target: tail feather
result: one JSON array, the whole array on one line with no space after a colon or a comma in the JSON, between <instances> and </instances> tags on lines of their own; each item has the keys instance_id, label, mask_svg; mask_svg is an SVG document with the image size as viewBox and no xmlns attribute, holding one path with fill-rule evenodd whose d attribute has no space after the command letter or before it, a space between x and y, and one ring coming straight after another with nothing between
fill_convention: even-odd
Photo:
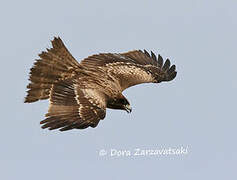
<instances>
[{"instance_id":1,"label":"tail feather","mask_svg":"<svg viewBox=\"0 0 237 180\"><path fill-rule=\"evenodd\" d=\"M67 49L60 38L55 37L53 41L52 42L52 46L54 46L50 49L47 49L47 52L43 52L39 55L40 59L36 60L33 67L31 68L30 75L30 79L29 77L30 82L28 86L26 87L28 88L27 95L25 99L25 103L29 103L44 99L48 99L52 85L60 80L70 78L75 75L75 71L80 67L80 65L74 58Z\"/></svg>"}]
</instances>

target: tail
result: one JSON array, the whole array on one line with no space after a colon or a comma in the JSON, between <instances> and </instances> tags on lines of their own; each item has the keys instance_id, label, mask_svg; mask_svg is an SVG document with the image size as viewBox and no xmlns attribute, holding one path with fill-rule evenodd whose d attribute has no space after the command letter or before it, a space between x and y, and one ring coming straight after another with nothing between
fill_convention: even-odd
<instances>
[{"instance_id":1,"label":"tail","mask_svg":"<svg viewBox=\"0 0 237 180\"><path fill-rule=\"evenodd\" d=\"M30 82L28 86L26 87L28 88L27 95L25 98L25 103L29 103L34 102L39 100L48 99L52 85L60 80L66 79L71 77L75 75L75 73L76 69L80 68L80 65L74 58L67 49L62 41L59 37L57 39L56 36L52 42L52 46L53 46L51 49L47 49L47 52L43 52L39 55L40 59L36 60L33 67L31 68L30 75L30 79L29 77Z\"/></svg>"}]
</instances>

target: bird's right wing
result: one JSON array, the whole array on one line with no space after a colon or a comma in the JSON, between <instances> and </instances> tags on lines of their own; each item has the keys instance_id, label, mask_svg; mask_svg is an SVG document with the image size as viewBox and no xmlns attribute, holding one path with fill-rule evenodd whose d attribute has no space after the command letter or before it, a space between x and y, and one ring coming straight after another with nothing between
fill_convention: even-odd
<instances>
[{"instance_id":1,"label":"bird's right wing","mask_svg":"<svg viewBox=\"0 0 237 180\"><path fill-rule=\"evenodd\" d=\"M175 69L176 69L175 65L170 66L170 61L168 58L163 65L163 59L159 54L158 59L151 51L151 55L146 51L137 50L133 51L130 51L126 53L118 53L120 54L113 53L109 53L101 54L90 56L79 63L86 67L99 69L105 71L105 75L106 74L111 77L115 77L119 82L122 91L127 88L138 84L145 83L158 83L164 81L169 81L175 78L177 73Z\"/></svg>"}]
</instances>

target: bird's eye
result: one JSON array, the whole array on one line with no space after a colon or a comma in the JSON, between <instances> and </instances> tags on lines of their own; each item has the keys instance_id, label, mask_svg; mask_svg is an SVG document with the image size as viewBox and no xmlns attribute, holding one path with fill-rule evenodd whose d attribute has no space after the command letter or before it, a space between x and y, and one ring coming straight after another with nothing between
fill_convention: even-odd
<instances>
[{"instance_id":1,"label":"bird's eye","mask_svg":"<svg viewBox=\"0 0 237 180\"><path fill-rule=\"evenodd\" d=\"M127 104L127 101L124 99L119 99L119 102L122 104Z\"/></svg>"}]
</instances>

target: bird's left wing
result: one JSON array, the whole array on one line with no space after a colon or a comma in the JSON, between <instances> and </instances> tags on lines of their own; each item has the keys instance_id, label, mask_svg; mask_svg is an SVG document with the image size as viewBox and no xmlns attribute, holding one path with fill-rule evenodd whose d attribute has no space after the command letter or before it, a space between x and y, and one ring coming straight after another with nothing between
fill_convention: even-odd
<instances>
[{"instance_id":1,"label":"bird's left wing","mask_svg":"<svg viewBox=\"0 0 237 180\"><path fill-rule=\"evenodd\" d=\"M40 123L43 124L42 128L48 128L51 130L61 128L60 131L70 130L75 128L78 129L82 129L86 128L90 126L92 127L96 127L100 120L105 118L106 110L106 102L105 98L102 93L94 89L88 89L80 86L76 80L77 79L68 79L66 80L57 82L53 86L51 90L50 97L50 104L48 112L46 115L47 118Z\"/></svg>"},{"instance_id":2,"label":"bird's left wing","mask_svg":"<svg viewBox=\"0 0 237 180\"><path fill-rule=\"evenodd\" d=\"M106 72L106 74L117 79L120 85L122 91L127 88L137 84L146 83L158 83L164 81L169 81L175 78L177 73L175 65L170 66L170 61L168 58L163 64L163 59L159 54L157 58L154 53L149 54L146 50L142 51L140 50L128 51L130 52L115 54L117 53L107 53L90 56L82 61L80 64L87 67L92 68L101 69Z\"/></svg>"}]
</instances>

